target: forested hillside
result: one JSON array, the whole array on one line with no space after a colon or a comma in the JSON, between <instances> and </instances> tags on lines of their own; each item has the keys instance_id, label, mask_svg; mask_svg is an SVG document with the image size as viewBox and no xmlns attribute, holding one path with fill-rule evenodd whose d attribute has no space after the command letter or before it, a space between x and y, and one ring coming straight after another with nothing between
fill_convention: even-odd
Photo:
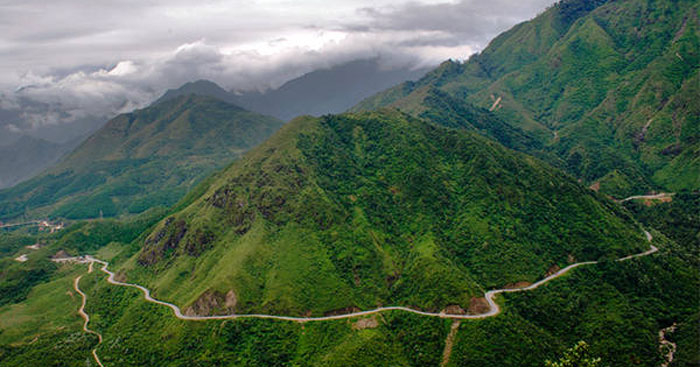
<instances>
[{"instance_id":1,"label":"forested hillside","mask_svg":"<svg viewBox=\"0 0 700 367\"><path fill-rule=\"evenodd\" d=\"M448 94L460 102L490 109L505 122L534 136L545 146L541 151L554 154L560 158L549 160L599 190L618 197L650 190L698 190L700 186L700 135L699 70L700 60L700 8L695 1L654 1L650 0L586 1L561 1L533 20L521 24L495 38L484 51L463 63L448 61L415 83L405 83L363 101L353 110L367 110L382 106L393 106L422 116L431 104L425 98L435 89Z\"/></svg>"},{"instance_id":2,"label":"forested hillside","mask_svg":"<svg viewBox=\"0 0 700 367\"><path fill-rule=\"evenodd\" d=\"M556 267L578 260L617 256L638 251L648 246L638 226L620 208L540 161L507 149L475 133L440 127L398 112L382 112L296 119L272 138L218 175L201 197L185 209L167 218L138 246L142 248L123 270L128 276L152 286L159 296L176 302L192 312L259 311L287 314L321 314L343 309L365 309L384 304L407 304L434 311L456 304L466 311L488 289L522 281L535 281ZM225 294L235 294L236 304L223 307Z\"/></svg>"},{"instance_id":3,"label":"forested hillside","mask_svg":"<svg viewBox=\"0 0 700 367\"><path fill-rule=\"evenodd\" d=\"M74 219L106 217L138 213L155 206L172 206L201 180L219 168L224 167L248 149L263 141L281 126L282 122L273 118L259 115L211 97L183 95L135 112L117 116L80 145L57 164L41 174L12 188L0 191L0 217L4 220L44 216Z\"/></svg>"}]
</instances>

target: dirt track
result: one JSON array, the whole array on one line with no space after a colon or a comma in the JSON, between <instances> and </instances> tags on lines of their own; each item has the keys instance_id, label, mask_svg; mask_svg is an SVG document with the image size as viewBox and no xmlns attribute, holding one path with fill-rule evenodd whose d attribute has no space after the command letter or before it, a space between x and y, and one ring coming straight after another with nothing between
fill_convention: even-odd
<instances>
[{"instance_id":1,"label":"dirt track","mask_svg":"<svg viewBox=\"0 0 700 367\"><path fill-rule=\"evenodd\" d=\"M82 275L75 278L74 283L74 290L81 296L82 300L81 306L78 311L81 316L84 320L83 329L86 333L95 334L98 338L98 345L92 350L92 354L96 362L100 367L104 367L99 358L97 354L96 349L102 342L103 338L101 334L95 331L88 328L88 324L90 320L89 315L84 311L86 304L87 296L79 289L79 282L82 276ZM93 266L92 261L89 266L89 273L92 272Z\"/></svg>"}]
</instances>

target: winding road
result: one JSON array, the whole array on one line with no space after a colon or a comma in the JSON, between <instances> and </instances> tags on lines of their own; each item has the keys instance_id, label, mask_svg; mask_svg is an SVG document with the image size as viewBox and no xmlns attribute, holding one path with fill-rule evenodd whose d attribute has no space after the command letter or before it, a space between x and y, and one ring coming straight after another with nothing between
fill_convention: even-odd
<instances>
[{"instance_id":1,"label":"winding road","mask_svg":"<svg viewBox=\"0 0 700 367\"><path fill-rule=\"evenodd\" d=\"M659 331L659 350L664 357L664 361L661 365L661 367L668 367L670 363L672 363L674 359L674 356L677 350L677 345L673 342L668 339L668 334L675 332L677 327L676 322L670 326Z\"/></svg>"},{"instance_id":2,"label":"winding road","mask_svg":"<svg viewBox=\"0 0 700 367\"><path fill-rule=\"evenodd\" d=\"M170 308L178 319L194 321L238 319L248 318L281 320L304 323L305 322L339 320L365 316L387 311L402 311L424 316L444 318L457 320L472 319L483 319L500 314L501 308L493 298L502 293L510 293L527 291L535 289L554 279L562 276L573 269L583 266L597 264L599 261L591 261L576 263L568 266L551 275L544 278L526 287L519 288L497 289L486 292L485 296L490 308L488 312L474 315L448 314L444 312L439 313L422 311L402 306L394 306L380 307L375 309L338 315L314 317L303 317L262 314L239 314L204 316L193 316L183 314L180 308L174 304L153 298L149 289L137 284L121 282L115 279L116 275L108 269L109 263L86 254L86 256L52 259L56 262L66 262L89 263L88 273L92 272L94 263L101 264L100 270L108 275L107 281L111 284L139 289L143 294L146 301L161 305ZM79 289L80 275L74 281L74 289L82 296L82 302L79 312L84 321L83 330L88 333L92 333L98 337L99 341L92 354L99 367L104 367L97 354L96 349L102 342L102 334L88 328L89 316L84 310L87 298L85 294ZM650 244L650 249L641 253L630 255L614 260L620 262L650 255L658 251L656 247ZM653 237L648 231L644 230L647 239L650 243ZM456 323L451 331L455 333L460 323ZM450 358L448 352L446 358Z\"/></svg>"},{"instance_id":3,"label":"winding road","mask_svg":"<svg viewBox=\"0 0 700 367\"><path fill-rule=\"evenodd\" d=\"M82 276L82 275L75 278L74 283L74 290L79 293L82 299L81 307L78 311L81 316L84 320L83 329L86 333L95 334L98 338L98 343L92 351L92 354L96 362L100 367L104 367L99 358L96 351L97 347L102 343L103 339L102 335L95 331L88 328L88 324L90 320L89 315L84 311L86 304L87 298L84 292L81 291L79 287L79 282ZM91 261L89 268L88 273L91 273L93 269L93 264Z\"/></svg>"},{"instance_id":4,"label":"winding road","mask_svg":"<svg viewBox=\"0 0 700 367\"><path fill-rule=\"evenodd\" d=\"M490 308L488 312L474 315L450 314L443 312L428 312L401 306L391 306L381 307L369 310L337 315L313 317L304 317L262 314L238 314L203 316L184 315L180 308L174 304L153 298L149 289L137 284L121 282L115 279L116 275L108 269L109 263L88 255L83 257L64 259L55 259L59 261L73 261L85 263L97 263L102 265L100 270L108 275L107 281L111 284L139 289L144 295L146 301L161 305L170 308L178 319L197 321L247 318L270 319L299 322L326 321L352 318L370 315L386 311L403 311L425 316L455 319L482 319L498 315L502 311L493 298L502 293L512 293L533 290L555 279L564 275L575 268L583 266L597 264L599 261L592 261L582 262L570 265L526 287L497 289L486 292L485 296ZM650 249L644 252L623 257L615 260L620 262L649 255L659 251L652 244ZM648 241L652 239L650 232L644 231Z\"/></svg>"}]
</instances>

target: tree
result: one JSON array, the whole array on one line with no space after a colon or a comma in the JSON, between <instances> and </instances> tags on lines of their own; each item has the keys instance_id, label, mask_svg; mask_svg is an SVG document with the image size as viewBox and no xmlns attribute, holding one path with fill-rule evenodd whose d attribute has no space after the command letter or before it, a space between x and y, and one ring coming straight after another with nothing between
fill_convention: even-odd
<instances>
[{"instance_id":1,"label":"tree","mask_svg":"<svg viewBox=\"0 0 700 367\"><path fill-rule=\"evenodd\" d=\"M564 352L564 356L560 358L560 360L556 362L548 361L550 360L545 361L545 367L602 367L601 362L601 358L590 357L589 346L585 341L579 341L575 346Z\"/></svg>"}]
</instances>

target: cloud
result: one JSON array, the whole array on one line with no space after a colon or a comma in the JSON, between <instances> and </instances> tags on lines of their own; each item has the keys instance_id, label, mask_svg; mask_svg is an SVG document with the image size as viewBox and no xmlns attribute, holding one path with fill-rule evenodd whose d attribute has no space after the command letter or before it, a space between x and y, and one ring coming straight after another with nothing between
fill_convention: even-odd
<instances>
[{"instance_id":1,"label":"cloud","mask_svg":"<svg viewBox=\"0 0 700 367\"><path fill-rule=\"evenodd\" d=\"M528 19L552 4L553 0L535 0L523 1L501 0L464 0L456 2L450 2L435 4L407 3L396 6L380 7L366 7L357 10L370 19L370 29L375 32L386 30L419 31L429 31L440 32L444 37L428 41L431 45L448 46L467 45L482 46L498 33L523 20Z\"/></svg>"},{"instance_id":2,"label":"cloud","mask_svg":"<svg viewBox=\"0 0 700 367\"><path fill-rule=\"evenodd\" d=\"M464 59L484 46L491 37L520 21L530 18L554 0L511 1L507 0L483 0L400 2L385 0L336 0L331 4L318 0L265 0L233 4L220 0L202 0L196 3L182 0L164 0L112 2L102 1L55 0L41 5L17 0L0 3L0 94L0 126L11 124L15 130L30 131L91 118L104 118L145 106L167 90L197 79L213 80L228 89L244 90L273 88L290 79L319 68L325 68L355 59L379 57L387 68L402 66L422 67L436 64L448 58Z\"/></svg>"},{"instance_id":3,"label":"cloud","mask_svg":"<svg viewBox=\"0 0 700 367\"><path fill-rule=\"evenodd\" d=\"M10 132L17 133L21 132L21 129L20 129L16 126L13 124L8 124L7 126L6 124L6 129L10 131Z\"/></svg>"}]
</instances>

